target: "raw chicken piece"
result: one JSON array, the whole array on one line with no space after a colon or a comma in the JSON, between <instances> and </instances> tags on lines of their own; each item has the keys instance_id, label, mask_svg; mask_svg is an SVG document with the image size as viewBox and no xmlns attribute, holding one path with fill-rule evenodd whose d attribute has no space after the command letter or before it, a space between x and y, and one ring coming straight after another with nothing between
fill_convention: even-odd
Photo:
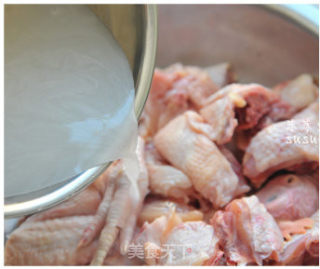
<instances>
[{"instance_id":1,"label":"raw chicken piece","mask_svg":"<svg viewBox=\"0 0 320 269\"><path fill-rule=\"evenodd\" d=\"M239 130L245 130L250 129L257 125L260 119L269 112L272 104L278 101L279 97L278 95L258 84L232 84L225 87L207 99L203 108L201 109L200 113L203 117L214 129L213 140L219 144L224 144L230 141L236 127Z\"/></svg>"},{"instance_id":2,"label":"raw chicken piece","mask_svg":"<svg viewBox=\"0 0 320 269\"><path fill-rule=\"evenodd\" d=\"M134 248L143 247L143 254L140 258L144 259L147 264L152 265L200 265L206 262L218 263L221 258L221 252L218 251L217 246L217 239L214 234L213 227L201 221L193 221L183 222L175 212L174 206L166 216L162 216L156 219L151 223L145 223L140 232L135 239L131 247Z\"/></svg>"},{"instance_id":3,"label":"raw chicken piece","mask_svg":"<svg viewBox=\"0 0 320 269\"><path fill-rule=\"evenodd\" d=\"M139 164L139 174L137 177L133 177L127 174L121 161L116 162L110 169L110 180L102 202L100 204L95 216L95 222L87 227L83 234L82 238L79 243L79 249L87 245L100 233L97 250L91 262L92 265L101 265L115 241L120 232L120 251L123 255L127 252L128 246L132 239L133 234L137 218L142 206L143 201L148 191L148 177L147 170L144 159L144 139L138 138L137 153Z\"/></svg>"},{"instance_id":4,"label":"raw chicken piece","mask_svg":"<svg viewBox=\"0 0 320 269\"><path fill-rule=\"evenodd\" d=\"M285 175L278 176L272 180L256 194L259 199L265 206L270 214L277 220L295 220L311 216L318 209L319 197L319 193L310 176L302 175L287 174Z\"/></svg>"},{"instance_id":5,"label":"raw chicken piece","mask_svg":"<svg viewBox=\"0 0 320 269\"><path fill-rule=\"evenodd\" d=\"M301 119L315 121L319 121L319 102L315 102L306 107L306 108L295 115L294 115L293 119Z\"/></svg>"},{"instance_id":6,"label":"raw chicken piece","mask_svg":"<svg viewBox=\"0 0 320 269\"><path fill-rule=\"evenodd\" d=\"M208 73L210 77L215 84L219 88L221 88L227 85L228 84L235 82L235 74L232 69L232 67L230 63L220 63L222 64L218 64L205 68L205 69Z\"/></svg>"},{"instance_id":7,"label":"raw chicken piece","mask_svg":"<svg viewBox=\"0 0 320 269\"><path fill-rule=\"evenodd\" d=\"M192 108L201 106L205 99L219 89L213 82L207 72L196 67L188 66L184 66L180 64L174 64L163 70L156 69L154 73L151 89L145 108L139 123L140 134L145 138L149 136L153 136L159 128L163 127L168 122L175 117Z\"/></svg>"},{"instance_id":8,"label":"raw chicken piece","mask_svg":"<svg viewBox=\"0 0 320 269\"><path fill-rule=\"evenodd\" d=\"M283 237L285 241L290 241L294 235L299 234L304 234L310 229L313 227L313 220L310 218L302 218L304 219L300 219L293 221L280 221L279 220L278 225L282 233Z\"/></svg>"},{"instance_id":9,"label":"raw chicken piece","mask_svg":"<svg viewBox=\"0 0 320 269\"><path fill-rule=\"evenodd\" d=\"M152 140L150 139L148 139L148 141L145 145L145 156L146 164L148 165L149 163L154 164L168 164L166 161L160 154L156 148Z\"/></svg>"},{"instance_id":10,"label":"raw chicken piece","mask_svg":"<svg viewBox=\"0 0 320 269\"><path fill-rule=\"evenodd\" d=\"M310 121L310 124L306 125L306 122L302 119L294 119L273 124L262 130L254 137L252 138L243 158L243 171L245 176L247 176L255 187L260 187L267 178L274 172L281 169L289 168L295 165L305 163L311 163L318 167L318 123L315 121Z\"/></svg>"},{"instance_id":11,"label":"raw chicken piece","mask_svg":"<svg viewBox=\"0 0 320 269\"><path fill-rule=\"evenodd\" d=\"M188 95L187 91L183 88L182 89L178 88L179 89L173 89L169 91L166 95L164 99L164 103L165 107L164 110L160 111L158 125L157 124L157 129L161 128L162 127L168 122L176 116L181 114L189 108L188 99Z\"/></svg>"},{"instance_id":12,"label":"raw chicken piece","mask_svg":"<svg viewBox=\"0 0 320 269\"><path fill-rule=\"evenodd\" d=\"M279 255L282 249L283 241L282 235L280 230L272 216L268 213L263 204L259 202L258 198L254 196L234 200L226 206L225 211L217 211L211 220L214 227L215 232L219 239L219 242L225 253L228 265L243 265L256 264L261 265L265 259L278 261Z\"/></svg>"},{"instance_id":13,"label":"raw chicken piece","mask_svg":"<svg viewBox=\"0 0 320 269\"><path fill-rule=\"evenodd\" d=\"M145 222L140 231L134 238L133 242L129 245L128 255L140 253L139 254L138 258L143 259L146 263L150 265L154 265L158 263L161 255L161 245L166 242L168 235L173 228L178 224L182 223L182 219L176 214L174 205L167 214L156 219L151 223ZM150 257L151 250L154 255Z\"/></svg>"},{"instance_id":14,"label":"raw chicken piece","mask_svg":"<svg viewBox=\"0 0 320 269\"><path fill-rule=\"evenodd\" d=\"M214 128L212 133L213 137L213 141L214 141L218 144L224 144L230 141L234 132L234 131L238 124L238 122L235 116L234 106L233 102L229 97L225 97L217 100L213 103L204 107L200 112L201 116ZM245 104L243 103L241 106Z\"/></svg>"},{"instance_id":15,"label":"raw chicken piece","mask_svg":"<svg viewBox=\"0 0 320 269\"><path fill-rule=\"evenodd\" d=\"M311 75L307 74L302 74L296 78L291 81L281 83L274 88L274 91L280 94L281 100L273 104L270 111L264 120L268 124L264 124L264 127L276 122L283 120L287 120L292 118L295 113L304 109L317 100L319 88L313 83L313 79ZM262 128L258 129L261 130Z\"/></svg>"},{"instance_id":16,"label":"raw chicken piece","mask_svg":"<svg viewBox=\"0 0 320 269\"><path fill-rule=\"evenodd\" d=\"M149 95L143 112L139 121L139 132L142 137L146 138L155 134L159 127L159 125L163 125L172 118L182 113L188 109L188 94L186 89L175 89L171 90L173 82L176 78L172 75L170 75L158 69L156 69L154 73L153 79Z\"/></svg>"},{"instance_id":17,"label":"raw chicken piece","mask_svg":"<svg viewBox=\"0 0 320 269\"><path fill-rule=\"evenodd\" d=\"M105 257L120 232L120 250L122 254L126 252L128 246L132 238L137 218L141 209L144 198L148 191L148 176L144 161L144 142L140 137L138 141L137 153L139 161L139 175L137 178L128 176L124 167L122 161L117 161L112 164L101 177L82 193L75 197L50 210L35 215L26 220L13 234L13 239L9 239L6 245L8 249L6 252L9 257L13 256L13 252L17 250L19 257L24 260L30 253L35 256L27 260L29 264L41 264L45 265L54 264L86 264L90 262L102 264ZM24 234L28 234L30 229L31 237L26 237L27 243L31 246L30 249L21 247L20 242L24 243ZM67 243L60 238L60 234L70 241ZM36 236L32 229L38 229L40 232ZM99 241L95 240L101 230ZM62 229L65 222L66 228ZM22 259L21 264L26 262ZM34 250L36 254L32 254ZM18 258L16 262L20 262Z\"/></svg>"},{"instance_id":18,"label":"raw chicken piece","mask_svg":"<svg viewBox=\"0 0 320 269\"><path fill-rule=\"evenodd\" d=\"M181 199L188 203L188 196L194 192L192 186L190 179L180 170L166 163L162 160L154 146L151 142L146 145L146 162L148 170L149 178L149 186L152 193L161 195L165 197Z\"/></svg>"},{"instance_id":19,"label":"raw chicken piece","mask_svg":"<svg viewBox=\"0 0 320 269\"><path fill-rule=\"evenodd\" d=\"M174 84L173 83L173 88L177 89L186 89L188 93L189 99L192 104L198 108L202 106L207 97L208 97L218 90L218 88L214 82L213 82L208 73L204 70L194 66L183 66L180 64L174 64L166 69L165 72L170 74L174 74L179 76L179 80L176 80Z\"/></svg>"},{"instance_id":20,"label":"raw chicken piece","mask_svg":"<svg viewBox=\"0 0 320 269\"><path fill-rule=\"evenodd\" d=\"M116 266L124 266L122 265L131 266L140 266L144 265L144 262L140 259L136 257L134 258L130 257L127 255L122 255L120 249L120 241L118 238L113 245L103 263L103 265ZM136 227L135 232L137 232L138 231Z\"/></svg>"},{"instance_id":21,"label":"raw chicken piece","mask_svg":"<svg viewBox=\"0 0 320 269\"><path fill-rule=\"evenodd\" d=\"M257 131L258 131L267 126L271 124L276 122L290 119L296 112L295 108L289 103L288 103L282 99L278 99L275 103L271 104L270 111L261 119L261 123L257 125L260 127Z\"/></svg>"},{"instance_id":22,"label":"raw chicken piece","mask_svg":"<svg viewBox=\"0 0 320 269\"><path fill-rule=\"evenodd\" d=\"M94 225L93 217L101 201L107 185L109 170L108 168L96 181L83 191L66 201L50 209L33 215L27 218L25 222L12 234L15 239L11 239L7 242L5 254L9 257L15 252L20 253L18 256L25 260L16 259L14 255L13 258L9 258L7 263L26 265L28 264L33 265L39 264L46 265L52 264L53 265L66 264L73 265L91 263L89 258L83 262L81 257L77 257L78 254L83 255L82 252L90 251L91 259L96 248L92 248L90 244L82 250L75 250L81 235L80 228L84 231L85 225ZM56 246L61 242L54 242L60 238L60 232L62 237L64 233L68 233L68 240L77 241L74 246L74 251L69 244L64 245L64 241L61 243L59 259L51 260L51 256L55 256ZM26 239L31 248L20 248L23 244ZM30 236L23 237L23 234L28 234L30 231ZM39 229L39 233L35 233L34 228ZM29 257L34 250L34 256ZM48 245L45 249L44 241ZM45 251L39 252L38 249L42 249ZM62 228L65 222L65 230Z\"/></svg>"},{"instance_id":23,"label":"raw chicken piece","mask_svg":"<svg viewBox=\"0 0 320 269\"><path fill-rule=\"evenodd\" d=\"M259 131L276 122L291 119L295 112L293 108L289 104L279 99L270 105L268 113L261 117L257 124L253 128L249 129L241 130L236 130L235 134L235 138L237 146L241 150L245 151L251 140Z\"/></svg>"},{"instance_id":24,"label":"raw chicken piece","mask_svg":"<svg viewBox=\"0 0 320 269\"><path fill-rule=\"evenodd\" d=\"M70 217L35 222L25 222L10 235L5 247L5 265L82 265L89 264L96 250L97 244L96 240L92 242L84 248L78 249L77 246L83 232L86 227L94 222L94 216L74 216Z\"/></svg>"},{"instance_id":25,"label":"raw chicken piece","mask_svg":"<svg viewBox=\"0 0 320 269\"><path fill-rule=\"evenodd\" d=\"M303 74L290 81L278 85L273 89L281 94L281 99L291 105L294 109L294 111L298 111L308 106L317 99L319 90L313 82L313 77L309 74Z\"/></svg>"},{"instance_id":26,"label":"raw chicken piece","mask_svg":"<svg viewBox=\"0 0 320 269\"><path fill-rule=\"evenodd\" d=\"M7 240L9 236L12 232L12 231L18 227L21 223L20 222L19 224L20 220L19 218L14 218L10 219L4 219L4 233L5 241Z\"/></svg>"},{"instance_id":27,"label":"raw chicken piece","mask_svg":"<svg viewBox=\"0 0 320 269\"><path fill-rule=\"evenodd\" d=\"M317 189L319 193L319 170L314 170L316 171L313 171L309 174L313 183L317 188Z\"/></svg>"},{"instance_id":28,"label":"raw chicken piece","mask_svg":"<svg viewBox=\"0 0 320 269\"><path fill-rule=\"evenodd\" d=\"M155 200L150 202L146 202L139 216L138 223L142 224L145 222L152 222L159 217L169 214L171 208L175 206L176 214L180 217L182 221L199 221L203 219L203 213L199 210L187 205L167 200Z\"/></svg>"},{"instance_id":29,"label":"raw chicken piece","mask_svg":"<svg viewBox=\"0 0 320 269\"><path fill-rule=\"evenodd\" d=\"M60 218L70 216L93 215L95 214L101 202L107 187L110 181L110 171L113 167L109 167L90 185L85 189L78 194L58 205L52 208L42 212L33 215L27 218L27 222L40 221L51 219ZM84 205L83 201L87 201Z\"/></svg>"},{"instance_id":30,"label":"raw chicken piece","mask_svg":"<svg viewBox=\"0 0 320 269\"><path fill-rule=\"evenodd\" d=\"M308 231L308 237L306 241L306 249L309 255L310 255L313 257L318 257L319 259L319 211L316 212L316 213L312 215L311 219L312 219L314 224L313 225L312 229Z\"/></svg>"},{"instance_id":31,"label":"raw chicken piece","mask_svg":"<svg viewBox=\"0 0 320 269\"><path fill-rule=\"evenodd\" d=\"M320 128L319 127L319 105L318 101L316 101L303 110L296 114L293 118L294 119L301 119L307 131L311 128L313 128L312 126ZM306 174L315 171L319 171L317 170L318 164L318 162L316 162L310 161L312 162L307 162L294 165L288 168L287 169L287 170L302 174ZM319 174L318 176L317 174L316 179L317 187L319 184Z\"/></svg>"},{"instance_id":32,"label":"raw chicken piece","mask_svg":"<svg viewBox=\"0 0 320 269\"><path fill-rule=\"evenodd\" d=\"M166 242L162 245L163 253L160 258L160 265L202 265L211 260L215 260L218 253L218 238L215 236L213 227L201 221L192 221L188 222L182 223L173 228L168 236ZM212 261L210 265L214 265Z\"/></svg>"},{"instance_id":33,"label":"raw chicken piece","mask_svg":"<svg viewBox=\"0 0 320 269\"><path fill-rule=\"evenodd\" d=\"M178 199L180 198L187 202L188 200L188 195L193 192L192 189L192 184L188 177L184 173L177 169L169 165L148 165L149 179L150 189L152 193L157 194L163 195L165 197L177 198Z\"/></svg>"},{"instance_id":34,"label":"raw chicken piece","mask_svg":"<svg viewBox=\"0 0 320 269\"><path fill-rule=\"evenodd\" d=\"M140 133L148 142L145 148L141 139L138 145L140 177L133 178L121 161L115 162L111 167L83 192L55 207L27 218L8 238L5 251L5 263L15 265L86 265L91 263L97 265L216 265L275 264L283 265L318 264L319 250L318 212L308 219L318 208L319 175L316 169L318 165L318 116L317 87L313 85L310 75L302 75L291 81L278 86L273 92L257 84L240 85L235 84L224 87L235 80L229 64L222 64L202 70L198 68L176 64L164 69L156 69L149 97L139 125ZM249 177L255 186L260 186L268 176L281 169L297 173L277 176L256 194L260 201L254 196L230 201L250 191L243 174ZM246 152L243 161L243 169L233 154L240 160L243 156L229 147L231 143ZM151 192L145 200L148 189L148 181ZM215 211L230 202L224 210ZM200 109L202 117L196 112Z\"/></svg>"},{"instance_id":35,"label":"raw chicken piece","mask_svg":"<svg viewBox=\"0 0 320 269\"><path fill-rule=\"evenodd\" d=\"M305 87L297 87L296 83L294 83L289 88L285 87L289 82L283 84L278 86L276 92L281 92L281 97L282 98L271 104L269 112L259 120L258 124L252 129L246 130L237 131L235 135L238 148L245 151L252 137L254 137L259 131L276 122L286 120L293 118L302 118L304 119L316 116L318 121L318 102L309 103L316 99L317 94L318 90L314 84L304 85L307 87L306 92L306 96L300 100L292 98L296 95L303 95L304 93ZM287 96L285 99L283 95L285 95L288 89L291 93ZM294 114L300 109L305 108L304 110L295 115ZM316 96L311 98L315 94L310 94L316 90ZM301 80L305 80L303 77L307 75L302 75ZM297 79L297 83L300 79L300 77ZM311 79L309 77L307 80Z\"/></svg>"},{"instance_id":36,"label":"raw chicken piece","mask_svg":"<svg viewBox=\"0 0 320 269\"><path fill-rule=\"evenodd\" d=\"M247 184L246 180L243 175L242 170L241 164L239 163L231 151L225 146L220 146L219 148L222 154L224 155L231 165L233 170L238 177L239 179L238 187L235 192L233 197L237 197L242 195L250 191L251 187Z\"/></svg>"},{"instance_id":37,"label":"raw chicken piece","mask_svg":"<svg viewBox=\"0 0 320 269\"><path fill-rule=\"evenodd\" d=\"M213 206L217 208L222 206L229 202L233 197L238 185L238 178L232 169L230 164L212 141L207 136L203 134L206 128L211 126L205 124L200 116L196 112L189 111L172 120L163 128L158 132L154 138L154 143L160 154L176 167L184 172L190 178L195 189L204 197L208 199L212 202Z\"/></svg>"},{"instance_id":38,"label":"raw chicken piece","mask_svg":"<svg viewBox=\"0 0 320 269\"><path fill-rule=\"evenodd\" d=\"M29 222L42 221L50 219L60 218L72 216L94 215L101 202L104 191L105 193L106 183L108 180L108 173L106 170L98 179L87 188L83 191L66 201L50 209L31 216L25 221ZM83 201L87 201L84 204Z\"/></svg>"},{"instance_id":39,"label":"raw chicken piece","mask_svg":"<svg viewBox=\"0 0 320 269\"><path fill-rule=\"evenodd\" d=\"M278 264L283 265L301 265L305 257L307 256L310 258L316 258L317 262L316 264L319 264L319 212L316 212L311 218L313 224L311 229L306 229L306 233L298 233L292 236L290 240L285 242L283 250L281 253L280 258Z\"/></svg>"},{"instance_id":40,"label":"raw chicken piece","mask_svg":"<svg viewBox=\"0 0 320 269\"><path fill-rule=\"evenodd\" d=\"M293 108L288 104L280 99L279 99L270 105L268 113L261 117L257 124L253 128L249 129L241 130L236 130L234 136L237 147L243 151L245 151L251 140L259 131L276 122L291 119L295 112Z\"/></svg>"}]
</instances>

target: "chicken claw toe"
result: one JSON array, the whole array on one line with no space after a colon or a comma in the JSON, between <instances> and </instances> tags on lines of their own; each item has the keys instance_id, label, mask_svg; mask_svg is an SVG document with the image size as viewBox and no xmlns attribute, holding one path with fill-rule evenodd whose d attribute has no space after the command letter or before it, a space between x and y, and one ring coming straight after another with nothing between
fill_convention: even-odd
<instances>
[{"instance_id":1,"label":"chicken claw toe","mask_svg":"<svg viewBox=\"0 0 320 269\"><path fill-rule=\"evenodd\" d=\"M115 171L111 169L120 169L116 167L111 167L110 166L111 170L110 176L106 185L106 191L105 191L103 199L100 204L96 213L94 223L90 224L84 231L80 240L78 244L78 248L83 247L88 245L95 239L102 229L105 222L106 217L108 213L109 209L115 189L115 183L116 177L120 175L119 171ZM115 166L119 166L119 164L115 164Z\"/></svg>"},{"instance_id":2,"label":"chicken claw toe","mask_svg":"<svg viewBox=\"0 0 320 269\"><path fill-rule=\"evenodd\" d=\"M98 233L99 228L98 228L100 225L96 223L93 223L87 227L84 231L82 236L79 242L77 247L79 248L84 247L90 244L94 239L94 238Z\"/></svg>"},{"instance_id":3,"label":"chicken claw toe","mask_svg":"<svg viewBox=\"0 0 320 269\"><path fill-rule=\"evenodd\" d=\"M143 201L148 191L148 177L143 155L144 143L143 139L138 139L137 155L139 162L139 176L132 178L127 174L123 163L119 161L117 169L121 169L121 172L115 174L116 176L109 187L112 186L110 193L106 189L107 197L102 200L108 205L106 207L103 203L99 207L98 212L101 207L100 216L105 216L105 223L99 238L98 247L94 256L91 262L91 265L102 265L105 258L108 254L108 253L120 233L120 250L123 255L127 252L128 246L132 238L137 218L142 207Z\"/></svg>"}]
</instances>

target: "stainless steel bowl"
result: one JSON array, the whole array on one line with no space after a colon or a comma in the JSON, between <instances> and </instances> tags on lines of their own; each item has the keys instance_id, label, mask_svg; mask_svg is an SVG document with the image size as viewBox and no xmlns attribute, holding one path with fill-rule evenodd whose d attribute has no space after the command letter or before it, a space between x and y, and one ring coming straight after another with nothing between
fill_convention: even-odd
<instances>
[{"instance_id":1,"label":"stainless steel bowl","mask_svg":"<svg viewBox=\"0 0 320 269\"><path fill-rule=\"evenodd\" d=\"M318 27L306 18L291 10L287 6L273 5L269 6L263 5L158 5L159 27L159 37L156 66L164 67L175 62L201 66L207 66L226 61L232 63L240 81L245 82L257 82L269 86L294 77L304 72L318 74L319 66Z\"/></svg>"},{"instance_id":2,"label":"stainless steel bowl","mask_svg":"<svg viewBox=\"0 0 320 269\"><path fill-rule=\"evenodd\" d=\"M132 70L135 83L136 94L135 103L135 109L137 117L140 116L147 98L150 86L154 68L157 42L157 10L155 5L89 5L90 7L95 13L105 24L109 28L127 56L130 65Z\"/></svg>"},{"instance_id":3,"label":"stainless steel bowl","mask_svg":"<svg viewBox=\"0 0 320 269\"><path fill-rule=\"evenodd\" d=\"M156 66L164 67L175 62L202 66L207 66L227 61L233 64L240 81L245 82L257 82L269 86L294 77L304 72L318 74L318 59L319 55L317 26L302 16L284 6L273 5L269 6L263 5L158 5L159 22L159 35ZM144 89L150 85L150 74L153 70L152 46L154 48L154 35L156 35L156 23L155 6L134 6L135 12L129 16L130 12L127 6L108 5L110 9L100 5L91 7L108 25L128 56L135 78L137 89L136 111L137 115L141 113L146 96ZM19 208L6 206L5 210L6 216L15 216L34 212L45 209L75 194L93 181L106 167L100 167L89 170L82 175L59 186L54 186L50 194L27 203L19 204ZM137 21L146 26L144 35L136 35L137 39L131 39L141 50L137 53L130 53L131 44L126 42L126 36L132 33L132 23ZM117 30L117 18L112 18L116 11L121 13L121 19L126 21L127 26ZM149 57L142 66L135 64L140 57Z\"/></svg>"},{"instance_id":4,"label":"stainless steel bowl","mask_svg":"<svg viewBox=\"0 0 320 269\"><path fill-rule=\"evenodd\" d=\"M136 93L135 102L135 111L138 118L142 111L147 98L152 78L156 52L157 34L157 14L156 7L152 5L90 5L90 7L111 31L115 38L121 46L127 57L133 73ZM36 192L14 197L5 197L5 205L4 209L5 217L16 217L41 211L49 208L69 198L77 193L94 181L110 164L108 164L90 169L75 177L56 185L41 190Z\"/></svg>"}]
</instances>

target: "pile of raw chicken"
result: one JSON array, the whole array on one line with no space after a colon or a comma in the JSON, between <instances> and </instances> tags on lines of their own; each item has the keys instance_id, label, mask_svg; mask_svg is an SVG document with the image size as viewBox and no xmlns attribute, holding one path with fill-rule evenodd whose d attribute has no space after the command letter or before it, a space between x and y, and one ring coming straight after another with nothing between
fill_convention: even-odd
<instances>
[{"instance_id":1,"label":"pile of raw chicken","mask_svg":"<svg viewBox=\"0 0 320 269\"><path fill-rule=\"evenodd\" d=\"M140 121L137 154L139 162L139 177L128 175L126 168L121 160L115 162L88 188L73 198L49 210L24 218L8 238L5 247L5 264L11 265L194 265L310 265L319 263L318 166L318 82L310 75L304 74L269 89L259 84L237 84L229 64L222 64L205 69L177 64L164 69L156 69L150 94Z\"/></svg>"}]
</instances>

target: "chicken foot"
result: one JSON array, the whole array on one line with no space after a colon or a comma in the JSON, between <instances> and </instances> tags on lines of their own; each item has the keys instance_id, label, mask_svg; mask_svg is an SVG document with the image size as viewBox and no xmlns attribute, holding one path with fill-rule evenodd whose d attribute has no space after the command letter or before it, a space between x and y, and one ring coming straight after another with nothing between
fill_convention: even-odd
<instances>
[{"instance_id":1,"label":"chicken foot","mask_svg":"<svg viewBox=\"0 0 320 269\"><path fill-rule=\"evenodd\" d=\"M105 258L119 235L120 237L120 251L123 256L127 252L129 244L132 238L136 222L138 215L141 210L143 201L148 191L148 177L143 155L144 141L139 137L137 152L139 164L139 175L136 177L129 177L124 165L123 161L117 161L110 168L109 179L104 196L95 215L95 221L88 226L83 233L78 245L78 249L89 245L99 234L98 247L90 265L102 265Z\"/></svg>"}]
</instances>

